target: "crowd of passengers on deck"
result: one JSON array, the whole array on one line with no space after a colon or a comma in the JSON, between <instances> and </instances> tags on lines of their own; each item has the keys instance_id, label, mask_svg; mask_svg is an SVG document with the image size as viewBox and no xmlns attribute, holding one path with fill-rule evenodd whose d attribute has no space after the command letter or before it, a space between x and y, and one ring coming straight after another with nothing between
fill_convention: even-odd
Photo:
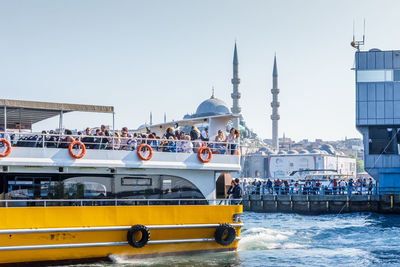
<instances>
[{"instance_id":1,"label":"crowd of passengers on deck","mask_svg":"<svg viewBox=\"0 0 400 267\"><path fill-rule=\"evenodd\" d=\"M252 195L252 194L261 195L271 194L278 195L317 195L321 194L328 195L350 195L354 194L361 195L367 194L368 195L376 193L376 186L372 179L360 178L353 180L352 178L348 179L335 179L331 178L329 182L324 184L317 180L307 180L303 182L299 181L283 179L273 179L275 180L268 179L263 181L259 180L255 180L248 182L245 178L242 183L245 194Z\"/></svg>"},{"instance_id":2,"label":"crowd of passengers on deck","mask_svg":"<svg viewBox=\"0 0 400 267\"><path fill-rule=\"evenodd\" d=\"M160 136L146 128L146 133L130 133L127 127L123 127L120 131L109 131L103 124L101 127L94 130L88 127L82 132L78 132L75 136L70 130L66 129L62 135L54 130L44 131L39 135L24 134L18 137L18 134L10 133L5 134L1 130L2 136L10 141L13 146L30 147L68 148L73 141L81 141L87 149L124 150L131 151L135 150L143 143L148 144L153 150L163 152L174 152L197 153L202 146L208 146L214 154L236 154L238 147L240 133L236 128L231 128L228 134L225 134L223 130L219 130L217 135L210 140L207 127L200 131L196 126L192 126L189 133L179 130L175 130L171 127L166 129L165 135Z\"/></svg>"}]
</instances>

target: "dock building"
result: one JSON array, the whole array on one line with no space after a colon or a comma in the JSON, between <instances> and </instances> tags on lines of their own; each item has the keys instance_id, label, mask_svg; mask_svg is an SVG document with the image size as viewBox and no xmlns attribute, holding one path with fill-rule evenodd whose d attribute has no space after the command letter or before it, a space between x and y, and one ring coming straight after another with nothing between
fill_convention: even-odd
<instances>
[{"instance_id":1,"label":"dock building","mask_svg":"<svg viewBox=\"0 0 400 267\"><path fill-rule=\"evenodd\" d=\"M356 104L356 125L358 130L363 136L365 166L365 170L377 181L380 194L400 193L400 151L399 147L400 141L400 50L396 50L382 51L378 49L372 49L368 51L357 51L355 55Z\"/></svg>"},{"instance_id":2,"label":"dock building","mask_svg":"<svg viewBox=\"0 0 400 267\"><path fill-rule=\"evenodd\" d=\"M287 179L294 180L303 179L308 175L322 177L320 176L333 177L331 176L346 178L356 178L357 174L356 163L356 159L345 155L339 151L328 145L322 145L321 149L305 150L295 151L297 150L291 150L287 152L283 151L276 153L269 151L260 151L247 155L247 159L244 164L243 171L244 177L252 177L278 179Z\"/></svg>"}]
</instances>

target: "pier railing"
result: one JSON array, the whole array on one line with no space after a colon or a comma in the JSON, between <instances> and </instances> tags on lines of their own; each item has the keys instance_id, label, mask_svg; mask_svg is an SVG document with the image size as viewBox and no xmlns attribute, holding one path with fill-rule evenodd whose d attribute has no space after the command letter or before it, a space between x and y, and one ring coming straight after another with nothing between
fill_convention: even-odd
<instances>
[{"instance_id":1,"label":"pier railing","mask_svg":"<svg viewBox=\"0 0 400 267\"><path fill-rule=\"evenodd\" d=\"M379 192L385 191L389 194L393 193L395 188L381 187L377 187L375 184L370 187L361 186L329 187L324 186L314 187L309 187L302 185L295 187L288 187L276 186L268 187L261 185L260 187L254 186L246 186L244 189L245 194L250 195L314 195L375 195ZM400 194L400 192L398 192L394 194Z\"/></svg>"},{"instance_id":2,"label":"pier railing","mask_svg":"<svg viewBox=\"0 0 400 267\"><path fill-rule=\"evenodd\" d=\"M243 201L240 199L37 199L39 200L33 199L12 199L8 200L0 200L0 207L45 207L68 206L148 206L171 205L211 205L215 206L220 205L238 205Z\"/></svg>"}]
</instances>

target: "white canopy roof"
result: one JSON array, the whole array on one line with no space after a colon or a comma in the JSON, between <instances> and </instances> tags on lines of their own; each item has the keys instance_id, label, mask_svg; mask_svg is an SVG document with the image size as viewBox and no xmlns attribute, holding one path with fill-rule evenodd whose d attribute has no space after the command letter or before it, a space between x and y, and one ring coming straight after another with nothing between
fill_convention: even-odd
<instances>
[{"instance_id":1,"label":"white canopy roof","mask_svg":"<svg viewBox=\"0 0 400 267\"><path fill-rule=\"evenodd\" d=\"M166 129L170 127L189 126L205 123L208 123L209 127L209 136L213 136L216 135L217 131L224 128L226 124L230 119L238 117L240 115L232 114L228 114L224 115L220 115L194 118L185 119L152 125L144 125L139 127L136 131L142 131L146 129L147 126L152 132L156 132L157 134L161 134L165 133Z\"/></svg>"}]
</instances>

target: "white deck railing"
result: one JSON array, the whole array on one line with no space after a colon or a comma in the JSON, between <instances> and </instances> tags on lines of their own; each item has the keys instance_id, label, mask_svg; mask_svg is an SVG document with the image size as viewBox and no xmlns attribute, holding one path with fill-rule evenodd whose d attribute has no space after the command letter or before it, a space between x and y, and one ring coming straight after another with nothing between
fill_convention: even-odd
<instances>
[{"instance_id":1,"label":"white deck railing","mask_svg":"<svg viewBox=\"0 0 400 267\"><path fill-rule=\"evenodd\" d=\"M78 140L85 144L86 149L96 150L119 150L132 151L137 149L142 144L147 144L151 146L154 151L161 152L188 153L197 153L199 149L203 146L209 147L214 154L225 154L236 155L239 150L239 144L235 142L220 142L196 140L180 140L161 138L152 139L150 138L125 137L107 136L66 135L54 134L29 133L8 133L4 135L10 142L13 147L51 148L67 148L72 139ZM2 149L0 143L0 151Z\"/></svg>"},{"instance_id":2,"label":"white deck railing","mask_svg":"<svg viewBox=\"0 0 400 267\"><path fill-rule=\"evenodd\" d=\"M0 200L0 207L43 207L66 206L143 206L166 205L228 205L236 205L241 203L241 199L11 199L9 200Z\"/></svg>"}]
</instances>

